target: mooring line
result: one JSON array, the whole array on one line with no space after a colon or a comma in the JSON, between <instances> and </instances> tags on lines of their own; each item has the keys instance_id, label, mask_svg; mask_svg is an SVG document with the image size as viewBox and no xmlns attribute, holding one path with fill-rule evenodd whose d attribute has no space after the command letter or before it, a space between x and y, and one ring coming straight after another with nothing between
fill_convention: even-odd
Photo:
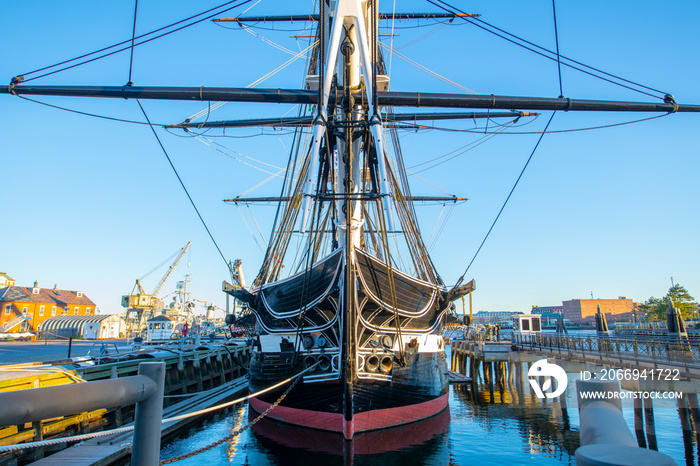
<instances>
[{"instance_id":1,"label":"mooring line","mask_svg":"<svg viewBox=\"0 0 700 466\"><path fill-rule=\"evenodd\" d=\"M260 418L267 414L273 408L279 404L291 389L305 373L309 372L316 368L320 363L320 361L295 375L257 392L216 406L162 420L163 424L169 423L197 416L230 407L234 405L258 396L275 389L288 383L294 381L292 385L286 391ZM60 444L87 440L93 438L129 432L134 430L134 426L128 426L111 430L54 439L10 445L0 446L0 453ZM255 419L252 423L241 430L241 432L259 420Z\"/></svg>"}]
</instances>

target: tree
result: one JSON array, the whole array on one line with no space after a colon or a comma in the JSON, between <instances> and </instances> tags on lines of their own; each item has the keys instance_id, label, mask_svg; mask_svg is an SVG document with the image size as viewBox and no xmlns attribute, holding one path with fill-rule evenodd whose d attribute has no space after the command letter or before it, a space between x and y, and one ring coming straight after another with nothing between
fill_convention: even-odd
<instances>
[{"instance_id":1,"label":"tree","mask_svg":"<svg viewBox=\"0 0 700 466\"><path fill-rule=\"evenodd\" d=\"M666 321L666 312L669 305L669 299L672 299L675 307L680 311L684 320L697 318L698 310L698 304L683 286L676 284L671 287L666 295L662 298L651 297L639 308L646 313L647 320L652 321Z\"/></svg>"}]
</instances>

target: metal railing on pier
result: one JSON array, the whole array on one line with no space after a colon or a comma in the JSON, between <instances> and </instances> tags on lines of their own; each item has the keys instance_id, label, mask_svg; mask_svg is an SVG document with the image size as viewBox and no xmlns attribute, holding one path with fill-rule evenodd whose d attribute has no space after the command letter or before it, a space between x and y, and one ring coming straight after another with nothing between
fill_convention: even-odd
<instances>
[{"instance_id":1,"label":"metal railing on pier","mask_svg":"<svg viewBox=\"0 0 700 466\"><path fill-rule=\"evenodd\" d=\"M700 345L685 338L679 339L641 337L633 338L621 338L613 336L574 336L543 334L513 335L512 340L513 345L519 350L534 351L547 351L551 353L590 356L592 360L597 359L616 359L621 365L628 364L640 365L640 363L653 364L654 368L660 365L683 367L688 374L690 369L700 369Z\"/></svg>"}]
</instances>

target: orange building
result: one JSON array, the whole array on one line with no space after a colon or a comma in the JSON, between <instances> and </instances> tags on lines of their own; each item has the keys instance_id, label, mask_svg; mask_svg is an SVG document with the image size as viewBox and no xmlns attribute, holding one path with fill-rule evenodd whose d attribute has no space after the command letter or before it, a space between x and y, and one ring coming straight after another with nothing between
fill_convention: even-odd
<instances>
[{"instance_id":1,"label":"orange building","mask_svg":"<svg viewBox=\"0 0 700 466\"><path fill-rule=\"evenodd\" d=\"M607 322L631 321L633 316L634 304L632 300L621 297L617 299L574 299L562 302L563 313L563 317L570 320L573 323L595 323L595 315L597 312L597 307L600 306L601 310L606 316Z\"/></svg>"},{"instance_id":2,"label":"orange building","mask_svg":"<svg viewBox=\"0 0 700 466\"><path fill-rule=\"evenodd\" d=\"M15 284L15 280L10 277L4 272L0 272L0 289L4 287L10 286L14 286Z\"/></svg>"},{"instance_id":3,"label":"orange building","mask_svg":"<svg viewBox=\"0 0 700 466\"><path fill-rule=\"evenodd\" d=\"M94 315L96 311L96 304L79 291L59 290L55 285L53 289L39 288L36 281L33 287L7 286L0 288L0 333L25 332L35 332L43 321L56 315Z\"/></svg>"}]
</instances>

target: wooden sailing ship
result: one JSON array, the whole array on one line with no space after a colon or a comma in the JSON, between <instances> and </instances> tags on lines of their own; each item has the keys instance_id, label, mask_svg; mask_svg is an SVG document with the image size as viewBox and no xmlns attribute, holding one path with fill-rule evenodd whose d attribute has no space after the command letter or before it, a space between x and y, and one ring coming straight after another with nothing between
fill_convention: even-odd
<instances>
[{"instance_id":1,"label":"wooden sailing ship","mask_svg":"<svg viewBox=\"0 0 700 466\"><path fill-rule=\"evenodd\" d=\"M412 203L422 199L412 195L397 140L392 133L391 123L404 120L528 116L523 110L578 111L699 112L700 106L677 104L669 95L665 102L654 103L390 91L388 78L378 43L379 0L321 0L318 12L296 19L316 22L316 40L303 89L112 86L32 86L19 77L0 92L16 94L176 100L257 102L300 104L300 113L296 117L180 124L180 129L269 125L297 127L296 147L292 151L281 193L270 242L261 268L250 289L241 282L223 288L246 305L255 324L254 348L250 368L250 389L256 391L308 368L301 382L268 414L273 419L343 434L348 440L358 433L412 422L442 413L448 402L448 378L442 336L442 324L454 301L474 289L474 282L447 285L438 274L424 244ZM490 113L402 113L393 111L398 107L423 107L465 109L489 109ZM252 408L262 413L278 401L284 388L257 397L250 402ZM296 263L297 268L285 276L283 264ZM234 202L255 202L238 198Z\"/></svg>"},{"instance_id":2,"label":"wooden sailing ship","mask_svg":"<svg viewBox=\"0 0 700 466\"><path fill-rule=\"evenodd\" d=\"M299 177L286 183L281 194L286 196L263 265L250 290L226 286L226 290L245 303L253 313L257 332L250 370L250 386L253 393L309 367L302 386L296 387L268 416L279 420L319 429L340 432L348 439L358 433L400 425L436 415L447 407L448 381L442 334L443 319L454 300L474 289L474 282L448 290L433 265L419 231L403 163L387 156L384 116L377 102L377 92L388 88L388 77L377 44L378 16L376 2L337 1L329 8L322 4L317 17L317 50L305 81L309 89L318 91L319 99L312 120L310 148L299 165ZM287 278L279 279L292 237L297 231L303 235L298 252L302 269ZM268 409L282 393L275 391L250 399L250 406L261 413ZM396 266L408 263L410 274ZM393 246L397 238L404 244Z\"/></svg>"}]
</instances>

